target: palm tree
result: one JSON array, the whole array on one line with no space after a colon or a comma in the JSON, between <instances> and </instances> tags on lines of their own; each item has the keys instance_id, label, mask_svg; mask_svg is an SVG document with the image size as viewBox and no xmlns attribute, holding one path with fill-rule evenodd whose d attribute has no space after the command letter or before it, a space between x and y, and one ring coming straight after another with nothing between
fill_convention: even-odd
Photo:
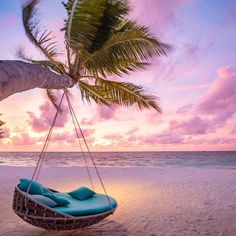
<instances>
[{"instance_id":1,"label":"palm tree","mask_svg":"<svg viewBox=\"0 0 236 236\"><path fill-rule=\"evenodd\" d=\"M134 22L128 19L128 14L130 9L126 0L68 0L63 4L67 13L67 18L63 27L65 38L65 48L67 55L67 62L63 63L58 60L59 51L56 43L51 35L51 31L41 29L37 13L37 6L40 0L30 0L22 9L22 16L25 32L30 41L38 48L46 59L38 61L26 56L22 50L17 51L21 61L0 61L0 100L4 99L10 95L21 91L25 91L37 87L46 89L48 96L56 107L55 97L51 89L61 89L71 87L77 85L80 90L82 98L90 102L92 100L99 104L109 106L115 104L129 106L134 104L138 105L140 109L145 108L153 108L159 112L162 112L154 96L146 94L143 87L130 83L117 80L107 80L111 76L121 76L134 70L146 67L150 58L157 56L165 55L170 47L166 44L162 43L149 33L149 29Z\"/></svg>"}]
</instances>

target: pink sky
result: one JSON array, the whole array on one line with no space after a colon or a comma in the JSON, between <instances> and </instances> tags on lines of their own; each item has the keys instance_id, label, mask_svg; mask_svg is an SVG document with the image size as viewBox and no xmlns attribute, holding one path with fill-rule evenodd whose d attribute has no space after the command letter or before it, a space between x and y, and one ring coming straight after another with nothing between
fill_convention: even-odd
<instances>
[{"instance_id":1,"label":"pink sky","mask_svg":"<svg viewBox=\"0 0 236 236\"><path fill-rule=\"evenodd\" d=\"M174 49L169 56L155 59L147 70L136 72L120 79L143 85L150 92L159 97L163 113L159 114L152 110L140 110L135 106L128 108L117 107L111 108L99 107L95 104L82 103L79 97L79 92L75 87L72 91L72 101L91 148L95 151L127 151L216 150L236 150L236 48L235 44L236 34L234 27L236 17L234 13L236 9L236 2L216 0L213 6L209 1L179 0L133 0L129 2L134 6L130 17L137 20L142 24L149 26L155 36L172 45ZM0 103L0 113L3 113L2 119L7 122L5 129L6 138L0 141L0 151L40 151L54 114L55 110L42 91L38 89L14 95ZM24 35L20 17L20 6L19 1L13 0L11 1L0 2L0 30L2 41L0 46L1 52L1 59L14 59L14 53L18 46L23 45L28 53L38 58L41 57L29 43ZM49 150L53 151L80 151L66 104L62 104L64 113L59 117ZM43 0L41 6L43 23L55 30L55 34L63 41L63 37L59 32L64 14L60 1Z\"/></svg>"}]
</instances>

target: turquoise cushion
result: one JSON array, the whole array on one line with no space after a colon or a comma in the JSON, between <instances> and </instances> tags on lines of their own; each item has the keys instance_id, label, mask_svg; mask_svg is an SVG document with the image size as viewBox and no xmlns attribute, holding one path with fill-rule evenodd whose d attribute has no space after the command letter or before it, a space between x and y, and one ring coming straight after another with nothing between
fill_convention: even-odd
<instances>
[{"instance_id":1,"label":"turquoise cushion","mask_svg":"<svg viewBox=\"0 0 236 236\"><path fill-rule=\"evenodd\" d=\"M34 181L33 180L29 191L30 194L37 194L41 195L43 192L43 190L42 185ZM27 192L28 188L30 184L31 180L27 179L23 178L25 179L20 179L20 184L18 186L21 191Z\"/></svg>"},{"instance_id":2,"label":"turquoise cushion","mask_svg":"<svg viewBox=\"0 0 236 236\"><path fill-rule=\"evenodd\" d=\"M45 193L44 191L43 196L45 196L51 199L56 202L58 206L65 206L69 204L69 202L66 198L61 195L61 193L54 193L50 191L46 192Z\"/></svg>"},{"instance_id":3,"label":"turquoise cushion","mask_svg":"<svg viewBox=\"0 0 236 236\"><path fill-rule=\"evenodd\" d=\"M94 196L93 195L96 193L90 189L86 187L81 187L73 191L68 193L71 196L76 199L81 200L85 200L90 198Z\"/></svg>"},{"instance_id":4,"label":"turquoise cushion","mask_svg":"<svg viewBox=\"0 0 236 236\"><path fill-rule=\"evenodd\" d=\"M29 197L37 201L38 202L39 202L49 207L54 207L58 205L56 202L49 198L45 196L41 195L32 195Z\"/></svg>"},{"instance_id":5,"label":"turquoise cushion","mask_svg":"<svg viewBox=\"0 0 236 236\"><path fill-rule=\"evenodd\" d=\"M82 201L75 199L68 194L66 193L61 193L70 203L66 206L57 206L53 208L58 211L69 215L76 216L84 216L102 213L109 211L117 207L117 203L116 200L111 197L109 197L109 198L111 205L111 207L107 199L107 196L102 194L94 194L94 196L88 199Z\"/></svg>"}]
</instances>

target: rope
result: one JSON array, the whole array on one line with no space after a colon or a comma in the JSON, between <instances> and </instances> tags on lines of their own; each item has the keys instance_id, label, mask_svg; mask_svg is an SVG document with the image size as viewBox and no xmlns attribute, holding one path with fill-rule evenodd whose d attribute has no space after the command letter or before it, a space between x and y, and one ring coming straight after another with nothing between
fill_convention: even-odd
<instances>
[{"instance_id":1,"label":"rope","mask_svg":"<svg viewBox=\"0 0 236 236\"><path fill-rule=\"evenodd\" d=\"M68 102L69 107L70 107L76 121L78 127L80 131L81 135L83 139L88 152L91 160L92 162L98 177L101 184L104 192L107 198L109 204L112 210L112 206L106 190L105 187L105 186L102 180L96 165L94 160L93 159L91 152L89 148L86 140L83 133L78 121L77 117L76 116L73 108L67 94L66 93L66 97Z\"/></svg>"},{"instance_id":2,"label":"rope","mask_svg":"<svg viewBox=\"0 0 236 236\"><path fill-rule=\"evenodd\" d=\"M28 194L32 184L32 182L36 175L38 169L38 173L37 176L38 176L40 169L38 168L41 168L41 164L40 164L43 160L45 155L44 153L48 145L49 139L50 141L51 134L55 124L57 117L59 113L60 108L64 97L65 96L65 92L64 92L61 99L59 104L59 108L56 112L52 123L48 134L42 150L40 154L39 158L37 162L37 164L35 168L32 176L31 179L30 183L27 190L27 192Z\"/></svg>"},{"instance_id":3,"label":"rope","mask_svg":"<svg viewBox=\"0 0 236 236\"><path fill-rule=\"evenodd\" d=\"M40 171L42 167L43 162L45 158L46 153L45 149L46 151L49 144L49 141L51 138L52 131L51 131L49 136L48 141L43 152L41 160L37 171L35 175L35 180L38 181L38 176L39 178Z\"/></svg>"},{"instance_id":4,"label":"rope","mask_svg":"<svg viewBox=\"0 0 236 236\"><path fill-rule=\"evenodd\" d=\"M59 113L59 111L65 95L66 97L74 126L75 130L83 155L85 155L84 154L81 143L79 137L78 131L76 127L76 123L78 127L83 140L88 152L90 158L92 162L102 187L107 199L112 211L112 206L103 182L100 175L97 167L93 158L90 150L82 130L80 126L74 110L68 96L66 92L66 90L65 89L59 104L59 108L56 112L52 123L48 134L38 160L35 168L29 185L27 191L28 194L32 184L32 182L35 177L38 178L43 161L45 156L45 152L46 150L51 137L52 132L55 125L56 120ZM91 177L87 163L87 161L85 157L84 158L85 162L87 171L89 176L91 185L93 186L92 178Z\"/></svg>"},{"instance_id":5,"label":"rope","mask_svg":"<svg viewBox=\"0 0 236 236\"><path fill-rule=\"evenodd\" d=\"M86 157L83 151L83 149L82 145L80 141L80 137L78 131L76 127L75 118L73 114L72 110L69 104L69 99L67 94L66 93L66 97L68 104L70 112L74 126L75 131L77 138L79 142L80 147L82 154L86 167L87 173L89 177L91 187L94 191L94 186L91 175L89 169Z\"/></svg>"},{"instance_id":6,"label":"rope","mask_svg":"<svg viewBox=\"0 0 236 236\"><path fill-rule=\"evenodd\" d=\"M40 164L38 168L38 170L36 174L35 180L37 181L39 176L42 165L44 161L46 155L46 151L49 144L49 140L50 141L53 130L53 129L55 126L56 120L58 115L60 111L60 108L64 98L65 92L64 90L64 94L63 92L62 98L60 102L56 113L52 124L50 129L49 134L48 140L46 144L45 148L42 152L42 156Z\"/></svg>"}]
</instances>

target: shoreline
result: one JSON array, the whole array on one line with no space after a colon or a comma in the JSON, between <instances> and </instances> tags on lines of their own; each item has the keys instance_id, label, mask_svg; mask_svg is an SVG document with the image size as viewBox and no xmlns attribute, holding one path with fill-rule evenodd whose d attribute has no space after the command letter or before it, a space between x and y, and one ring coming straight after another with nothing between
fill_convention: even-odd
<instances>
[{"instance_id":1,"label":"shoreline","mask_svg":"<svg viewBox=\"0 0 236 236\"><path fill-rule=\"evenodd\" d=\"M0 236L40 236L44 235L67 236L71 235L75 236L80 235L115 235L113 236L126 235L163 235L167 236L172 235L182 236L193 235L218 235L231 236L236 235L236 171L233 169L219 169L190 167L172 168L154 168L142 167L142 172L140 167L109 167L99 167L99 171L106 187L108 194L114 197L118 202L118 208L115 214L100 223L90 227L76 231L54 232L50 232L28 225L14 214L11 209L11 204L14 187L18 182L18 178L31 177L33 169L32 167L6 167L0 166L0 194L1 200L0 223ZM81 167L44 167L41 172L39 182L49 187L62 191L69 191L83 185L89 186L89 183L85 168ZM96 187L96 191L100 192L102 187ZM96 182L94 186L98 186Z\"/></svg>"},{"instance_id":2,"label":"shoreline","mask_svg":"<svg viewBox=\"0 0 236 236\"><path fill-rule=\"evenodd\" d=\"M160 152L161 153L165 152L168 153L168 152L175 153L182 153L199 152L199 153L206 152L236 152L236 150L207 150L209 151L203 150L195 150L191 151L187 150L183 151L175 150L177 151L173 150L168 151L164 150L160 151L161 150L151 151L146 150L140 151L115 151L109 150L107 151L91 151L91 153L145 153L156 153ZM0 150L0 153L36 153L41 153L41 150L35 151L14 151L10 150L8 151L4 151ZM48 151L45 153L82 153L82 151ZM84 153L89 153L85 151Z\"/></svg>"}]
</instances>

